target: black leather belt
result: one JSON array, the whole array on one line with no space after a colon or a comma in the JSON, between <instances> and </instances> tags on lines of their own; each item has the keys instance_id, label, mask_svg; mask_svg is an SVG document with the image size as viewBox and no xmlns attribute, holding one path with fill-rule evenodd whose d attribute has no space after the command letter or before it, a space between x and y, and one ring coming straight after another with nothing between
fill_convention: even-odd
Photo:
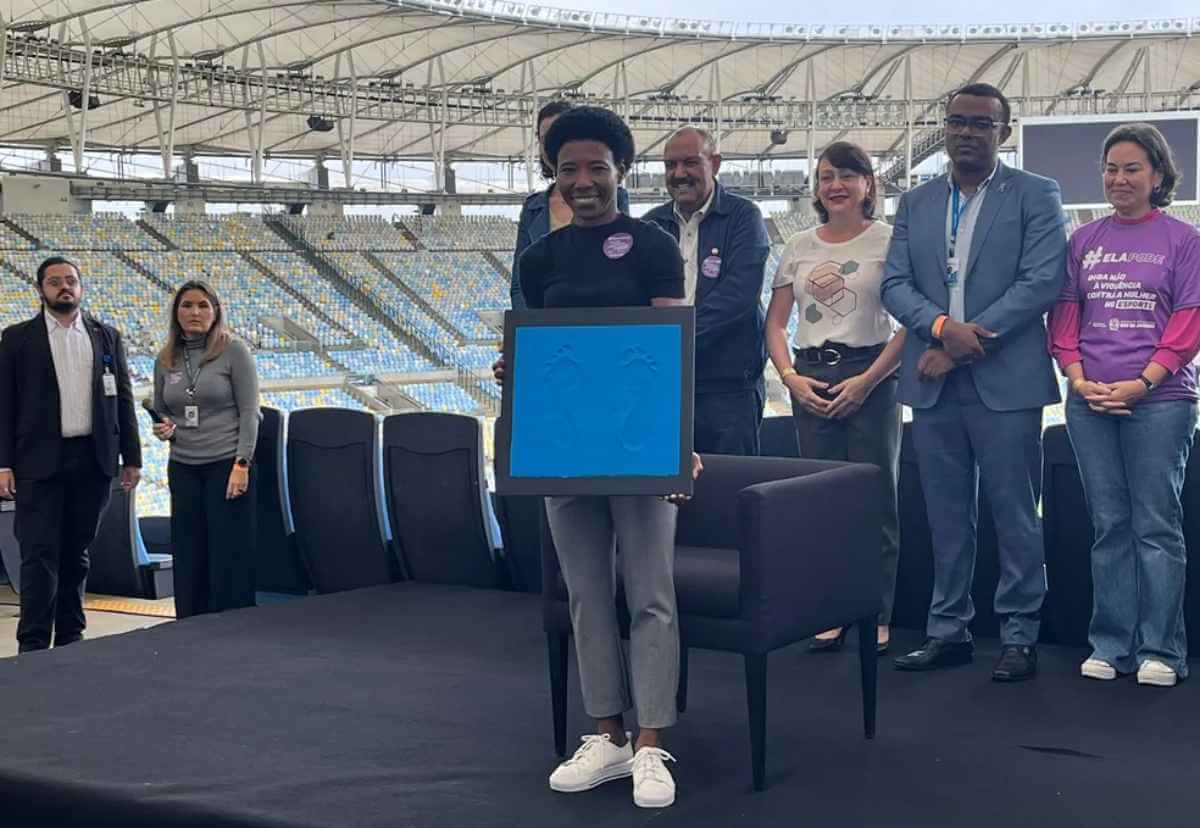
<instances>
[{"instance_id":1,"label":"black leather belt","mask_svg":"<svg viewBox=\"0 0 1200 828\"><path fill-rule=\"evenodd\" d=\"M832 342L827 342L819 347L815 347L796 349L797 357L810 364L838 365L843 359L876 355L883 350L884 345L854 347Z\"/></svg>"}]
</instances>

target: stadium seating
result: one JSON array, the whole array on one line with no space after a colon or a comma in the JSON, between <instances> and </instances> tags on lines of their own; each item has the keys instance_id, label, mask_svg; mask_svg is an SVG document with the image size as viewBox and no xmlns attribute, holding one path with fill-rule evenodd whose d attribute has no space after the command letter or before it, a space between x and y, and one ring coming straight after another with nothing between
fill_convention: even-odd
<instances>
[{"instance_id":1,"label":"stadium seating","mask_svg":"<svg viewBox=\"0 0 1200 828\"><path fill-rule=\"evenodd\" d=\"M505 310L510 304L507 284L491 262L476 253L419 252L411 254L382 253L378 257L395 275L450 322L461 337L470 340L496 339L496 332L478 317L476 310Z\"/></svg>"},{"instance_id":2,"label":"stadium seating","mask_svg":"<svg viewBox=\"0 0 1200 828\"><path fill-rule=\"evenodd\" d=\"M42 248L49 251L86 250L128 251L135 250L161 250L164 245L120 214L97 213L86 215L11 215L9 220L41 241Z\"/></svg>"},{"instance_id":3,"label":"stadium seating","mask_svg":"<svg viewBox=\"0 0 1200 828\"><path fill-rule=\"evenodd\" d=\"M300 377L336 376L342 372L319 355L312 352L272 352L260 351L255 354L255 361L259 380L282 379Z\"/></svg>"},{"instance_id":4,"label":"stadium seating","mask_svg":"<svg viewBox=\"0 0 1200 828\"><path fill-rule=\"evenodd\" d=\"M257 216L235 214L222 217L177 216L169 217L158 215L146 218L146 223L180 249L195 251L284 250L290 249L286 241Z\"/></svg>"},{"instance_id":5,"label":"stadium seating","mask_svg":"<svg viewBox=\"0 0 1200 828\"><path fill-rule=\"evenodd\" d=\"M39 306L35 288L6 269L0 267L0 330L9 326L28 319L38 312ZM9 251L2 251L0 257L6 258L10 255Z\"/></svg>"},{"instance_id":6,"label":"stadium seating","mask_svg":"<svg viewBox=\"0 0 1200 828\"><path fill-rule=\"evenodd\" d=\"M321 408L325 407L344 408L355 410L365 410L364 404L340 388L325 388L319 389L292 391L272 391L261 394L263 404L288 412L306 408Z\"/></svg>"},{"instance_id":7,"label":"stadium seating","mask_svg":"<svg viewBox=\"0 0 1200 828\"><path fill-rule=\"evenodd\" d=\"M0 250L31 250L35 248L34 244L27 238L18 233L15 229L6 222L0 221Z\"/></svg>"},{"instance_id":8,"label":"stadium seating","mask_svg":"<svg viewBox=\"0 0 1200 828\"><path fill-rule=\"evenodd\" d=\"M330 357L350 372L362 374L381 374L402 373L406 374L428 372L432 367L428 361L406 349L397 351L384 348L362 350L343 350L330 352Z\"/></svg>"},{"instance_id":9,"label":"stadium seating","mask_svg":"<svg viewBox=\"0 0 1200 828\"><path fill-rule=\"evenodd\" d=\"M436 383L400 385L399 390L428 410L435 412L473 414L480 412L479 404L461 387L451 383L440 382Z\"/></svg>"},{"instance_id":10,"label":"stadium seating","mask_svg":"<svg viewBox=\"0 0 1200 828\"><path fill-rule=\"evenodd\" d=\"M412 242L397 227L377 216L358 216L342 218L326 217L298 217L288 216L283 219L286 226L316 249L323 251L397 251L410 251L414 249Z\"/></svg>"},{"instance_id":11,"label":"stadium seating","mask_svg":"<svg viewBox=\"0 0 1200 828\"><path fill-rule=\"evenodd\" d=\"M369 345L381 351L406 355L400 362L412 366L409 370L418 371L431 369L428 361L413 353L382 324L357 306L330 282L320 275L301 254L293 252L267 252L259 255L260 260L292 288L319 307L345 330L352 331Z\"/></svg>"},{"instance_id":12,"label":"stadium seating","mask_svg":"<svg viewBox=\"0 0 1200 828\"><path fill-rule=\"evenodd\" d=\"M515 245L516 235L516 224L512 220L497 216L452 216L454 215L404 217L403 222L427 250L490 250L511 252Z\"/></svg>"},{"instance_id":13,"label":"stadium seating","mask_svg":"<svg viewBox=\"0 0 1200 828\"><path fill-rule=\"evenodd\" d=\"M322 320L267 278L240 255L221 252L170 251L135 254L133 259L169 284L176 285L193 278L209 282L221 298L227 313L227 320L234 330L255 348L275 349L290 346L294 341L266 323L264 319L286 317L314 336L326 347L352 344L352 338L347 332Z\"/></svg>"},{"instance_id":14,"label":"stadium seating","mask_svg":"<svg viewBox=\"0 0 1200 828\"><path fill-rule=\"evenodd\" d=\"M818 221L816 214L803 215L798 212L785 211L772 214L771 218L775 223L781 238L785 243L790 240L792 236L816 225Z\"/></svg>"}]
</instances>

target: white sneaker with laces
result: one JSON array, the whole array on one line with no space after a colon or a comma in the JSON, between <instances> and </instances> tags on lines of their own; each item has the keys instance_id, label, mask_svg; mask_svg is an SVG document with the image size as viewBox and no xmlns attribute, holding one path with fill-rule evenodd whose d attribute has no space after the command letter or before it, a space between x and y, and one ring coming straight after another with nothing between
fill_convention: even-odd
<instances>
[{"instance_id":1,"label":"white sneaker with laces","mask_svg":"<svg viewBox=\"0 0 1200 828\"><path fill-rule=\"evenodd\" d=\"M582 744L572 757L560 764L549 777L550 788L555 791L570 793L587 791L609 781L630 776L632 772L633 756L631 736L626 732L626 743L619 747L612 743L609 734L582 736Z\"/></svg>"},{"instance_id":2,"label":"white sneaker with laces","mask_svg":"<svg viewBox=\"0 0 1200 828\"><path fill-rule=\"evenodd\" d=\"M1114 667L1106 661L1093 657L1089 657L1086 661L1082 663L1080 670L1082 676L1093 679L1107 681L1113 680L1117 677L1117 673Z\"/></svg>"},{"instance_id":3,"label":"white sneaker with laces","mask_svg":"<svg viewBox=\"0 0 1200 828\"><path fill-rule=\"evenodd\" d=\"M634 804L643 808L662 808L670 806L675 801L675 782L665 765L665 761L677 761L664 749L646 746L638 750L633 759L632 766L634 797Z\"/></svg>"},{"instance_id":4,"label":"white sneaker with laces","mask_svg":"<svg viewBox=\"0 0 1200 828\"><path fill-rule=\"evenodd\" d=\"M1164 687L1172 687L1177 683L1178 677L1174 670L1160 661L1153 659L1147 659L1140 664L1136 679L1140 685L1146 685Z\"/></svg>"}]
</instances>

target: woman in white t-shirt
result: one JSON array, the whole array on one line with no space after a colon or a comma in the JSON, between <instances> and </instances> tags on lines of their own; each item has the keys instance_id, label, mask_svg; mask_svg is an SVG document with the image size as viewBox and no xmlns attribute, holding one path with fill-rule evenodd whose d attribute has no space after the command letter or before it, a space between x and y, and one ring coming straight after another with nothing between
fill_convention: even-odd
<instances>
[{"instance_id":1,"label":"woman in white t-shirt","mask_svg":"<svg viewBox=\"0 0 1200 828\"><path fill-rule=\"evenodd\" d=\"M793 414L801 457L872 463L886 471L882 547L882 609L878 622L877 653L887 651L899 552L897 488L902 424L895 371L900 361L904 330L897 331L881 302L880 287L892 227L873 218L877 199L871 159L856 144L838 141L826 148L818 160L815 207L823 223L790 238L776 272L766 323L766 338L772 361L792 397ZM845 639L846 627L819 634L809 645L812 651L839 651ZM794 306L799 314L792 354L787 339L787 328Z\"/></svg>"}]
</instances>

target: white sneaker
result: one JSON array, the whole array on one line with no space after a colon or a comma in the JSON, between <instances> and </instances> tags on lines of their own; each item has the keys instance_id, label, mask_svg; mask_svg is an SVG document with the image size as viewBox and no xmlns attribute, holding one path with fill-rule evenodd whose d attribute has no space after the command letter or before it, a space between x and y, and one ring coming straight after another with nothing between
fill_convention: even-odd
<instances>
[{"instance_id":1,"label":"white sneaker","mask_svg":"<svg viewBox=\"0 0 1200 828\"><path fill-rule=\"evenodd\" d=\"M1081 675L1088 678L1105 681L1113 680L1117 677L1117 673L1114 667L1106 661L1093 657L1089 657L1086 661L1082 663L1080 670Z\"/></svg>"},{"instance_id":2,"label":"white sneaker","mask_svg":"<svg viewBox=\"0 0 1200 828\"><path fill-rule=\"evenodd\" d=\"M1160 661L1153 659L1147 659L1140 664L1136 679L1140 685L1147 685L1163 687L1173 687L1177 682L1178 676L1174 670Z\"/></svg>"},{"instance_id":3,"label":"white sneaker","mask_svg":"<svg viewBox=\"0 0 1200 828\"><path fill-rule=\"evenodd\" d=\"M643 808L662 808L672 805L675 799L675 783L663 760L676 761L673 756L661 748L643 747L637 751L633 759L632 766L634 797L634 804Z\"/></svg>"},{"instance_id":4,"label":"white sneaker","mask_svg":"<svg viewBox=\"0 0 1200 828\"><path fill-rule=\"evenodd\" d=\"M549 777L550 788L555 791L571 793L589 790L609 781L630 776L632 772L633 758L631 736L627 732L625 745L619 747L613 744L608 734L582 736L582 746L571 757L559 765Z\"/></svg>"}]
</instances>

